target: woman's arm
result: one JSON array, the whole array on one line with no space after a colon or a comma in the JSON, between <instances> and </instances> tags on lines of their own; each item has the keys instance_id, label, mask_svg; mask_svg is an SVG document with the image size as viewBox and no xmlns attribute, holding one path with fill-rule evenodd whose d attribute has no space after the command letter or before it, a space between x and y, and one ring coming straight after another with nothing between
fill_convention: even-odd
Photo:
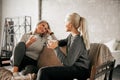
<instances>
[{"instance_id":1,"label":"woman's arm","mask_svg":"<svg viewBox=\"0 0 120 80\"><path fill-rule=\"evenodd\" d=\"M59 46L62 47L67 45L68 39L67 38L65 39L59 40L58 43Z\"/></svg>"},{"instance_id":2,"label":"woman's arm","mask_svg":"<svg viewBox=\"0 0 120 80\"><path fill-rule=\"evenodd\" d=\"M65 39L59 40L58 43L59 46L62 47L67 45L67 38ZM51 36L52 40L58 40L54 34L54 32L52 32L49 28L48 30L48 34Z\"/></svg>"},{"instance_id":3,"label":"woman's arm","mask_svg":"<svg viewBox=\"0 0 120 80\"><path fill-rule=\"evenodd\" d=\"M38 39L34 36L36 35L31 35L33 36L30 36L28 40L26 42L26 48L27 48Z\"/></svg>"},{"instance_id":4,"label":"woman's arm","mask_svg":"<svg viewBox=\"0 0 120 80\"><path fill-rule=\"evenodd\" d=\"M63 54L61 54L61 51L59 47L58 46L55 50L57 51L57 54L59 58L63 63L65 65L69 66L73 65L78 58L82 53L84 53L85 50L84 45L82 41L83 40L81 40L78 38L77 38L73 40L73 42L70 47L68 51L67 50L67 55L66 56Z\"/></svg>"},{"instance_id":5,"label":"woman's arm","mask_svg":"<svg viewBox=\"0 0 120 80\"><path fill-rule=\"evenodd\" d=\"M36 41L36 37L33 35L24 34L21 39L20 42L25 42L26 46L27 49L32 43L34 43Z\"/></svg>"},{"instance_id":6,"label":"woman's arm","mask_svg":"<svg viewBox=\"0 0 120 80\"><path fill-rule=\"evenodd\" d=\"M57 40L56 35L55 37L54 33L50 35L53 40Z\"/></svg>"},{"instance_id":7,"label":"woman's arm","mask_svg":"<svg viewBox=\"0 0 120 80\"><path fill-rule=\"evenodd\" d=\"M27 40L27 34L23 34L20 40L20 42L26 42Z\"/></svg>"}]
</instances>

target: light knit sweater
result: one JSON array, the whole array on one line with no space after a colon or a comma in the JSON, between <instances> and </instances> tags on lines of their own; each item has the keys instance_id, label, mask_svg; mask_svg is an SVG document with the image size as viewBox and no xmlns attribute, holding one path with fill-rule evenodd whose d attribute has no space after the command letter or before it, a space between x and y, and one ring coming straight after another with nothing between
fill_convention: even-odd
<instances>
[{"instance_id":1,"label":"light knit sweater","mask_svg":"<svg viewBox=\"0 0 120 80\"><path fill-rule=\"evenodd\" d=\"M46 44L47 41L49 37L48 36L44 36L42 37L38 34L27 33L23 35L21 39L21 42L25 42L26 44L26 42L29 38L29 37L33 35L37 36L37 40L29 46L26 50L26 56L27 56L35 60L37 60L39 56L39 55L43 48ZM52 33L51 38L54 39L55 39L55 37Z\"/></svg>"}]
</instances>

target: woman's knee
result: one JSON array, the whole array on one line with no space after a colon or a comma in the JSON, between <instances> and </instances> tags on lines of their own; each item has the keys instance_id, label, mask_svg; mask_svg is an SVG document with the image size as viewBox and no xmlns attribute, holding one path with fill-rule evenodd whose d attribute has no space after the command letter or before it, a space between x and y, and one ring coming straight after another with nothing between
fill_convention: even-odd
<instances>
[{"instance_id":1,"label":"woman's knee","mask_svg":"<svg viewBox=\"0 0 120 80\"><path fill-rule=\"evenodd\" d=\"M20 42L15 46L20 46L25 47L26 46L25 42Z\"/></svg>"},{"instance_id":2,"label":"woman's knee","mask_svg":"<svg viewBox=\"0 0 120 80\"><path fill-rule=\"evenodd\" d=\"M48 77L47 68L41 68L38 70L37 79L38 80L48 80Z\"/></svg>"},{"instance_id":3,"label":"woman's knee","mask_svg":"<svg viewBox=\"0 0 120 80\"><path fill-rule=\"evenodd\" d=\"M38 71L38 74L46 73L46 68L44 66L42 69L41 67Z\"/></svg>"},{"instance_id":4,"label":"woman's knee","mask_svg":"<svg viewBox=\"0 0 120 80\"><path fill-rule=\"evenodd\" d=\"M14 50L14 53L22 53L23 51L23 54L26 50L26 46L24 42L19 42L16 46Z\"/></svg>"},{"instance_id":5,"label":"woman's knee","mask_svg":"<svg viewBox=\"0 0 120 80\"><path fill-rule=\"evenodd\" d=\"M49 67L43 67L38 70L38 75L46 76L49 75L49 70L50 72Z\"/></svg>"},{"instance_id":6,"label":"woman's knee","mask_svg":"<svg viewBox=\"0 0 120 80\"><path fill-rule=\"evenodd\" d=\"M26 47L24 42L19 42L14 49L13 52L11 59L11 64L16 65L20 65L22 60L23 60L24 57L26 52Z\"/></svg>"}]
</instances>

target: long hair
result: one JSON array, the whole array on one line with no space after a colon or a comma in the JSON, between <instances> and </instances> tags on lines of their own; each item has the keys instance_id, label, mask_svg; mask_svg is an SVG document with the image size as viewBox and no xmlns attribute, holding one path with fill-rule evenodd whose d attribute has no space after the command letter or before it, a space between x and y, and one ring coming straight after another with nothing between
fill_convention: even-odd
<instances>
[{"instance_id":1,"label":"long hair","mask_svg":"<svg viewBox=\"0 0 120 80\"><path fill-rule=\"evenodd\" d=\"M88 32L87 25L85 18L81 17L80 15L76 13L72 13L72 14L67 15L67 21L71 22L74 27L78 30L83 38L84 43L87 50L91 49L90 48L90 45Z\"/></svg>"}]
</instances>

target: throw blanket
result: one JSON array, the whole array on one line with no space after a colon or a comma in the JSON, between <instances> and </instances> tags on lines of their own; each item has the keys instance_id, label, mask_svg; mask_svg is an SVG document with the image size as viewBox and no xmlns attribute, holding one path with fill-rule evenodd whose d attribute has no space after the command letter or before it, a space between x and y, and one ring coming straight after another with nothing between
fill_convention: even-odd
<instances>
[{"instance_id":1,"label":"throw blanket","mask_svg":"<svg viewBox=\"0 0 120 80\"><path fill-rule=\"evenodd\" d=\"M0 80L11 80L13 75L12 72L2 67L0 67Z\"/></svg>"},{"instance_id":2,"label":"throw blanket","mask_svg":"<svg viewBox=\"0 0 120 80\"><path fill-rule=\"evenodd\" d=\"M108 61L110 61L114 59L109 49L106 45L98 43L91 43L90 48L89 55L91 63L90 67L92 67L92 65L94 65L98 66ZM104 80L105 75L102 76L97 78L96 80Z\"/></svg>"},{"instance_id":3,"label":"throw blanket","mask_svg":"<svg viewBox=\"0 0 120 80\"><path fill-rule=\"evenodd\" d=\"M98 66L104 63L105 62L109 61L114 59L109 49L106 45L98 43L91 43L90 45L90 49L89 54L91 62L91 65L97 65Z\"/></svg>"}]
</instances>

